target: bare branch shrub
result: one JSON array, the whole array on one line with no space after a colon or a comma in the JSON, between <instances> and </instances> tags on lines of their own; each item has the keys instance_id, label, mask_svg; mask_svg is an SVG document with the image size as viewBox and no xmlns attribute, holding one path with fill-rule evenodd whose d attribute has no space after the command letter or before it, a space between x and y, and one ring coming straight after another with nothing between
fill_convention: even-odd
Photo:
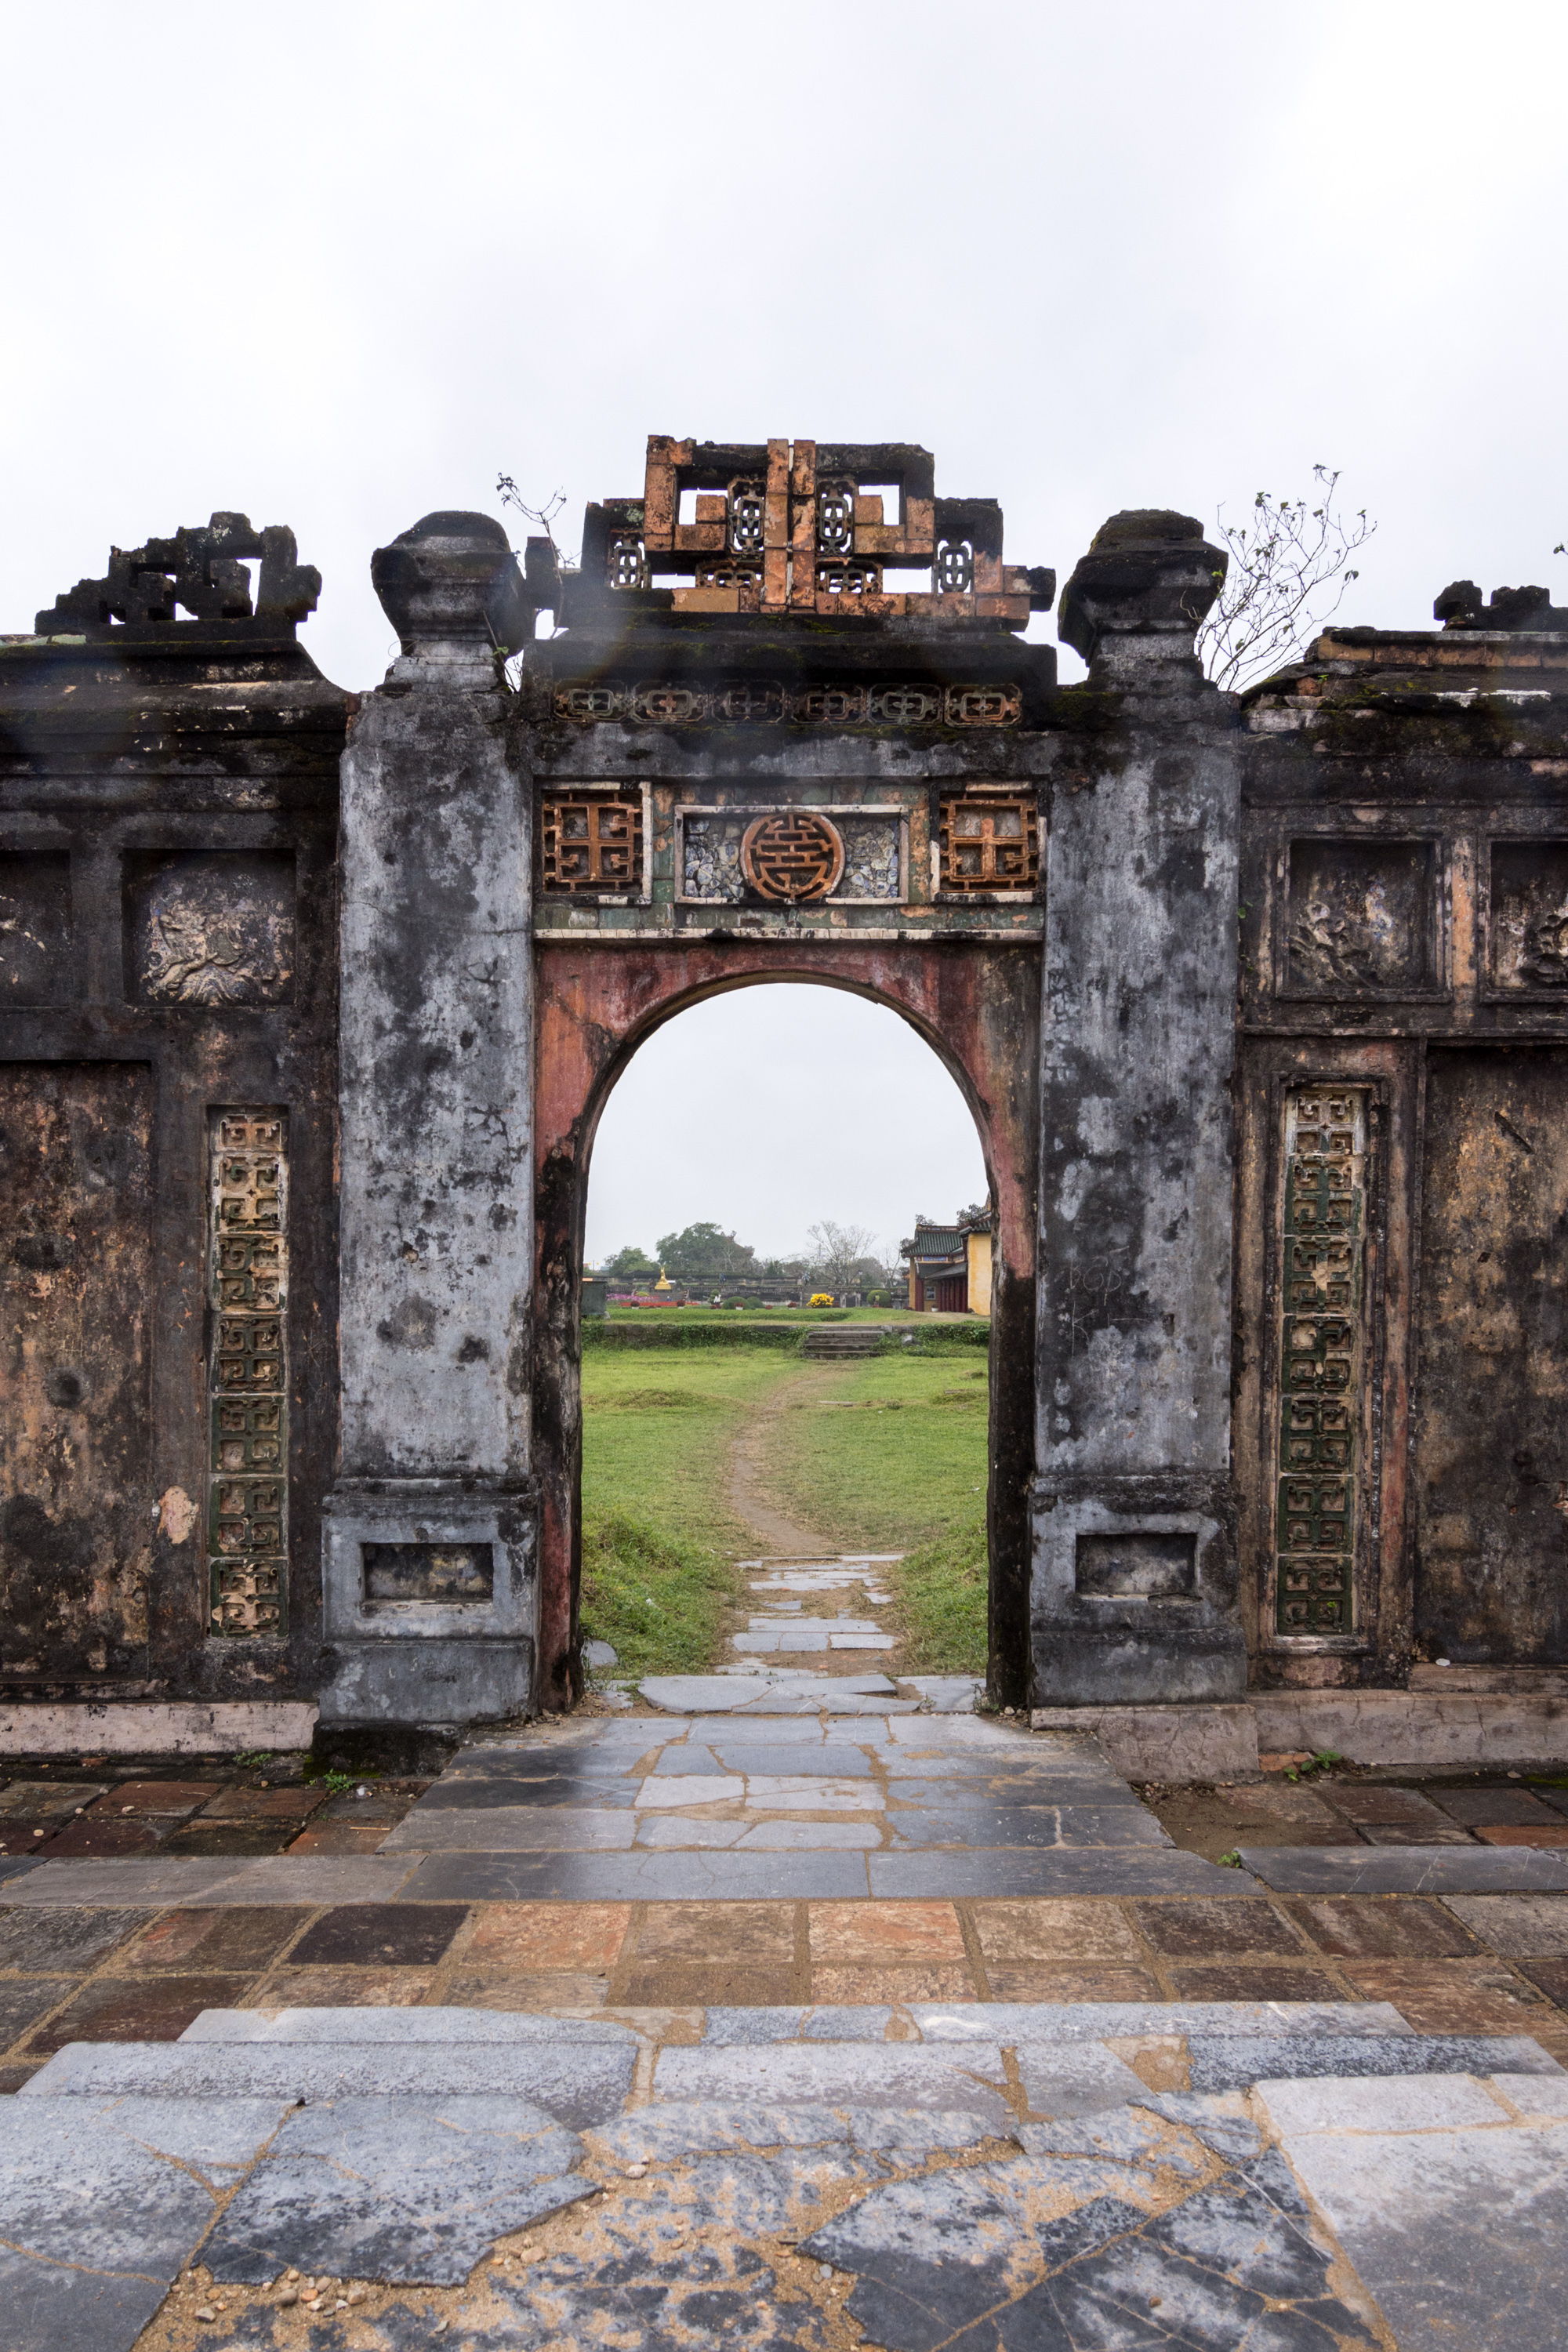
<instances>
[{"instance_id":1,"label":"bare branch shrub","mask_svg":"<svg viewBox=\"0 0 1568 2352\"><path fill-rule=\"evenodd\" d=\"M566 504L566 492L560 488L537 508L526 504L513 478L504 472L498 474L496 488L502 504L512 507L528 521L536 525L556 551L558 564L562 570L576 570L575 566L561 556L552 527L553 519Z\"/></svg>"},{"instance_id":2,"label":"bare branch shrub","mask_svg":"<svg viewBox=\"0 0 1568 2352\"><path fill-rule=\"evenodd\" d=\"M1216 517L1219 537L1231 560L1219 597L1197 632L1196 650L1209 678L1225 690L1240 691L1289 662L1333 614L1360 572L1349 561L1376 529L1363 508L1347 519L1334 503L1340 471L1316 465L1311 499L1276 499L1269 491L1258 491L1248 521L1227 523L1221 507Z\"/></svg>"},{"instance_id":3,"label":"bare branch shrub","mask_svg":"<svg viewBox=\"0 0 1568 2352\"><path fill-rule=\"evenodd\" d=\"M807 1229L816 1268L827 1277L835 1293L858 1287L859 1262L871 1255L875 1237L869 1229L855 1225L842 1225L826 1219Z\"/></svg>"}]
</instances>

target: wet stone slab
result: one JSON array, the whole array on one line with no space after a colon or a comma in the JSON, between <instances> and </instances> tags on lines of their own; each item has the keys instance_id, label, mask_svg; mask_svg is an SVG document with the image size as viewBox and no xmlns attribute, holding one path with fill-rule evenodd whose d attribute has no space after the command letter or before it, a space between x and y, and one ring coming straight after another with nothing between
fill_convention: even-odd
<instances>
[{"instance_id":1,"label":"wet stone slab","mask_svg":"<svg viewBox=\"0 0 1568 2352\"><path fill-rule=\"evenodd\" d=\"M868 1858L869 1890L873 1896L892 1900L933 1896L958 1898L1205 1894L1216 1885L1234 1885L1233 1874L1191 1853L1165 1847L1028 1849L999 1846L975 1850L927 1850L874 1853Z\"/></svg>"},{"instance_id":2,"label":"wet stone slab","mask_svg":"<svg viewBox=\"0 0 1568 2352\"><path fill-rule=\"evenodd\" d=\"M1032 2115L1054 2117L1077 2117L1145 2096L1145 2085L1130 2066L1099 2042L1054 2045L1023 2045L1016 2056L1025 2103Z\"/></svg>"},{"instance_id":3,"label":"wet stone slab","mask_svg":"<svg viewBox=\"0 0 1568 2352\"><path fill-rule=\"evenodd\" d=\"M1287 1893L1311 1894L1355 1893L1462 1895L1500 1892L1568 1891L1568 1853L1517 1847L1419 1845L1379 1848L1242 1847L1239 1854L1246 1869L1269 1887Z\"/></svg>"},{"instance_id":4,"label":"wet stone slab","mask_svg":"<svg viewBox=\"0 0 1568 2352\"><path fill-rule=\"evenodd\" d=\"M868 1892L866 1858L854 1852L818 1851L804 1853L683 1850L625 1853L534 1853L511 1856L466 1852L437 1855L420 1864L406 1890L410 1899L473 1902L649 1902L866 1897Z\"/></svg>"},{"instance_id":5,"label":"wet stone slab","mask_svg":"<svg viewBox=\"0 0 1568 2352\"><path fill-rule=\"evenodd\" d=\"M990 2120L959 2110L771 2103L764 2101L672 2100L652 2106L588 2135L591 2145L623 2163L668 2161L691 2154L729 2150L850 2146L865 2150L893 2152L901 2163L916 2164L933 2153L961 2151L994 2136Z\"/></svg>"},{"instance_id":6,"label":"wet stone slab","mask_svg":"<svg viewBox=\"0 0 1568 2352\"><path fill-rule=\"evenodd\" d=\"M180 2038L182 2047L194 2043L273 2043L334 2046L395 2044L402 2048L430 2046L444 2048L473 2044L557 2048L563 2044L637 2046L638 2037L633 2029L612 2020L572 2019L568 2034L561 2019L547 2015L443 2006L402 2010L303 2007L282 2010L213 2010L204 2012Z\"/></svg>"},{"instance_id":7,"label":"wet stone slab","mask_svg":"<svg viewBox=\"0 0 1568 2352\"><path fill-rule=\"evenodd\" d=\"M614 1810L552 1803L497 1804L476 1808L433 1808L414 1812L384 1840L383 1851L402 1853L563 1851L570 1852L626 1851L636 1843L638 1824L630 1807Z\"/></svg>"},{"instance_id":8,"label":"wet stone slab","mask_svg":"<svg viewBox=\"0 0 1568 2352\"><path fill-rule=\"evenodd\" d=\"M291 2113L227 2210L203 2253L208 2268L219 2281L253 2284L271 2280L286 2268L408 2283L460 2283L496 2239L595 2192L593 2182L569 2177L582 2152L582 2142L541 2108L503 2095L404 2096L349 2097Z\"/></svg>"},{"instance_id":9,"label":"wet stone slab","mask_svg":"<svg viewBox=\"0 0 1568 2352\"><path fill-rule=\"evenodd\" d=\"M146 1924L143 1912L131 1909L88 1910L66 1906L39 1909L8 1908L0 1912L0 1969L31 1972L84 1974Z\"/></svg>"},{"instance_id":10,"label":"wet stone slab","mask_svg":"<svg viewBox=\"0 0 1568 2352\"><path fill-rule=\"evenodd\" d=\"M132 2345L215 2216L216 2189L227 2187L277 2128L286 2110L282 2101L226 2100L216 2113L209 2103L154 2097L8 2101L0 2154L0 2280L7 2352L118 2352Z\"/></svg>"},{"instance_id":11,"label":"wet stone slab","mask_svg":"<svg viewBox=\"0 0 1568 2352\"><path fill-rule=\"evenodd\" d=\"M1092 2137L1093 2126L1067 2130L1068 2147L1054 2155L1031 2130L1029 2154L877 2189L804 2242L800 2250L855 2276L847 2309L869 2339L896 2352L931 2352L946 2344L983 2352L1082 2352L1084 2347L1179 2345L1230 2352L1244 2345L1373 2350L1375 2339L1362 2315L1330 2289L1331 2246L1278 2153L1235 2143L1227 2155L1183 2125L1136 2116L1106 2150L1072 2144Z\"/></svg>"},{"instance_id":12,"label":"wet stone slab","mask_svg":"<svg viewBox=\"0 0 1568 2352\"><path fill-rule=\"evenodd\" d=\"M919 2107L968 2112L1005 2133L1011 2127L1012 2111L1005 2094L1005 2070L996 2045L973 2045L951 2052L901 2043L816 2044L774 2042L763 2047L664 2049L656 2063L654 2084L656 2099L778 2102L831 2105Z\"/></svg>"},{"instance_id":13,"label":"wet stone slab","mask_svg":"<svg viewBox=\"0 0 1568 2352\"><path fill-rule=\"evenodd\" d=\"M1405 2352L1550 2352L1563 2342L1564 2244L1568 2244L1568 2120L1513 2122L1498 2104L1490 2120L1475 2113L1481 2086L1466 2085L1466 2104L1427 2102L1413 2129L1365 2101L1310 2116L1279 2100L1276 2116L1290 2162L1324 2212ZM1269 2105L1273 2085L1260 2095Z\"/></svg>"},{"instance_id":14,"label":"wet stone slab","mask_svg":"<svg viewBox=\"0 0 1568 2352\"><path fill-rule=\"evenodd\" d=\"M1550 1895L1455 1895L1445 1905L1468 1929L1500 1954L1526 1958L1568 1957L1568 1898Z\"/></svg>"},{"instance_id":15,"label":"wet stone slab","mask_svg":"<svg viewBox=\"0 0 1568 2352\"><path fill-rule=\"evenodd\" d=\"M926 2042L975 2040L1009 2045L1054 2045L1071 2040L1123 2038L1156 2034L1242 2040L1257 2037L1288 2038L1292 2051L1325 2035L1344 2038L1404 2036L1411 2032L1395 2008L1385 2002L1083 2002L1067 2003L910 2004L908 2014ZM1281 2072L1305 2071L1292 2066Z\"/></svg>"},{"instance_id":16,"label":"wet stone slab","mask_svg":"<svg viewBox=\"0 0 1568 2352\"><path fill-rule=\"evenodd\" d=\"M1189 2035L1190 2086L1195 2092L1216 2092L1244 2087L1269 2078L1398 2076L1409 2074L1489 2073L1500 2069L1525 2074L1562 2074L1558 2063L1529 2037L1410 2035L1386 2037L1320 2035L1305 2037Z\"/></svg>"}]
</instances>

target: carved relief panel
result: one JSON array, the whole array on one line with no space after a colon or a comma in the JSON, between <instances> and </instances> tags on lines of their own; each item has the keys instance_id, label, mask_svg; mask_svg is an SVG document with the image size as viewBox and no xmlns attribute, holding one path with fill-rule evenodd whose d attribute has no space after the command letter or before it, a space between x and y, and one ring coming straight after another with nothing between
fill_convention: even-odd
<instances>
[{"instance_id":1,"label":"carved relief panel","mask_svg":"<svg viewBox=\"0 0 1568 2352\"><path fill-rule=\"evenodd\" d=\"M1542 994L1568 1002L1568 842L1494 842L1489 845L1487 992Z\"/></svg>"},{"instance_id":2,"label":"carved relief panel","mask_svg":"<svg viewBox=\"0 0 1568 2352\"><path fill-rule=\"evenodd\" d=\"M295 951L295 861L289 854L241 851L202 854L134 855L126 859L124 880L126 992L132 1003L207 1005L284 1003L292 1000Z\"/></svg>"},{"instance_id":3,"label":"carved relief panel","mask_svg":"<svg viewBox=\"0 0 1568 2352\"><path fill-rule=\"evenodd\" d=\"M941 726L984 729L1017 726L1023 718L1024 690L1018 684L932 686L895 681L866 687L838 682L789 687L775 679L733 681L713 688L675 681L602 678L560 685L552 703L558 719L591 725L614 720L663 727L711 723L848 726ZM857 568L839 566L837 583L824 593L854 600L862 591L848 576Z\"/></svg>"},{"instance_id":4,"label":"carved relief panel","mask_svg":"<svg viewBox=\"0 0 1568 2352\"><path fill-rule=\"evenodd\" d=\"M280 1634L286 1630L288 1545L287 1213L286 1123L280 1110L245 1108L212 1113L209 1259L211 1444L207 1523L210 1628L218 1635Z\"/></svg>"},{"instance_id":5,"label":"carved relief panel","mask_svg":"<svg viewBox=\"0 0 1568 2352\"><path fill-rule=\"evenodd\" d=\"M1330 999L1364 994L1406 997L1431 993L1440 983L1441 964L1436 898L1437 844L1428 841L1352 841L1297 838L1289 846L1286 951L1283 994Z\"/></svg>"},{"instance_id":6,"label":"carved relief panel","mask_svg":"<svg viewBox=\"0 0 1568 2352\"><path fill-rule=\"evenodd\" d=\"M1296 1087L1286 1091L1283 1107L1284 1202L1281 1260L1279 1419L1275 1520L1276 1623L1280 1635L1342 1635L1354 1631L1354 1575L1360 1440L1364 1369L1364 1268L1369 1167L1368 1093L1361 1088Z\"/></svg>"}]
</instances>

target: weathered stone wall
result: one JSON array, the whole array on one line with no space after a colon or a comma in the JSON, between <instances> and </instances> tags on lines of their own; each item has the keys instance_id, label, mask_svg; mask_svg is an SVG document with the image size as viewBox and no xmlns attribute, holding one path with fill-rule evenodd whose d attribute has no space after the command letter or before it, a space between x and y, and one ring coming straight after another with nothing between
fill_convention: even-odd
<instances>
[{"instance_id":1,"label":"weathered stone wall","mask_svg":"<svg viewBox=\"0 0 1568 2352\"><path fill-rule=\"evenodd\" d=\"M316 577L294 564L292 537L232 517L115 558L107 581L84 583L26 635L0 640L0 1696L58 1712L61 1704L191 1700L254 1706L313 1699L321 1676L320 1513L336 1448L336 808L349 698L324 680L294 638ZM262 559L256 611L241 555Z\"/></svg>"},{"instance_id":2,"label":"weathered stone wall","mask_svg":"<svg viewBox=\"0 0 1568 2352\"><path fill-rule=\"evenodd\" d=\"M1565 1118L1568 1115L1568 617L1537 591L1499 592L1489 609L1461 583L1437 601L1442 630L1332 632L1246 700L1243 845L1237 1467L1252 1677L1266 1686L1394 1686L1438 1666L1508 1675L1568 1663L1568 1518Z\"/></svg>"},{"instance_id":3,"label":"weathered stone wall","mask_svg":"<svg viewBox=\"0 0 1568 2352\"><path fill-rule=\"evenodd\" d=\"M1192 640L1225 567L1194 522L1173 515L1132 513L1108 523L1063 594L1064 629L1091 664L1086 700L1100 726L1053 771L1042 1026L1041 1270L1034 1514L1034 1698L1041 1704L1227 1699L1245 1685L1230 1479L1231 1181L1229 1087L1233 1062L1239 769L1232 708L1200 675Z\"/></svg>"}]
</instances>

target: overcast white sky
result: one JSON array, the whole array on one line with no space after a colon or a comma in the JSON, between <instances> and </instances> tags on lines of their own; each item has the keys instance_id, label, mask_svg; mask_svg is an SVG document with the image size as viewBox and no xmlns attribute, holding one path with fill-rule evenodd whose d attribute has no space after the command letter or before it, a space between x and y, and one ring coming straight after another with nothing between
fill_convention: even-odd
<instances>
[{"instance_id":1,"label":"overcast white sky","mask_svg":"<svg viewBox=\"0 0 1568 2352\"><path fill-rule=\"evenodd\" d=\"M225 507L292 525L326 585L305 640L329 676L369 687L395 648L368 583L369 552L433 507L494 508L498 469L539 499L564 488L570 546L586 498L638 490L646 434L911 440L936 451L939 488L1002 499L1011 558L1068 569L1105 515L1123 506L1243 507L1258 487L1294 491L1326 460L1380 524L1344 618L1420 625L1446 581L1544 582L1568 602L1564 302L1566 11L1558 0L794 0L398 5L395 0L28 8L5 7L0 152L6 239L0 284L0 629L14 631L108 554ZM781 1249L824 1213L892 1234L974 1195L977 1157L952 1084L921 1047L907 1073L874 1041L907 1032L836 992L765 990L698 1009L645 1048L607 1115L595 1166L591 1244L601 1249L709 1214ZM780 1093L834 1106L818 1164L787 1175L737 1080L780 1053ZM683 1109L631 1139L632 1087Z\"/></svg>"}]
</instances>

